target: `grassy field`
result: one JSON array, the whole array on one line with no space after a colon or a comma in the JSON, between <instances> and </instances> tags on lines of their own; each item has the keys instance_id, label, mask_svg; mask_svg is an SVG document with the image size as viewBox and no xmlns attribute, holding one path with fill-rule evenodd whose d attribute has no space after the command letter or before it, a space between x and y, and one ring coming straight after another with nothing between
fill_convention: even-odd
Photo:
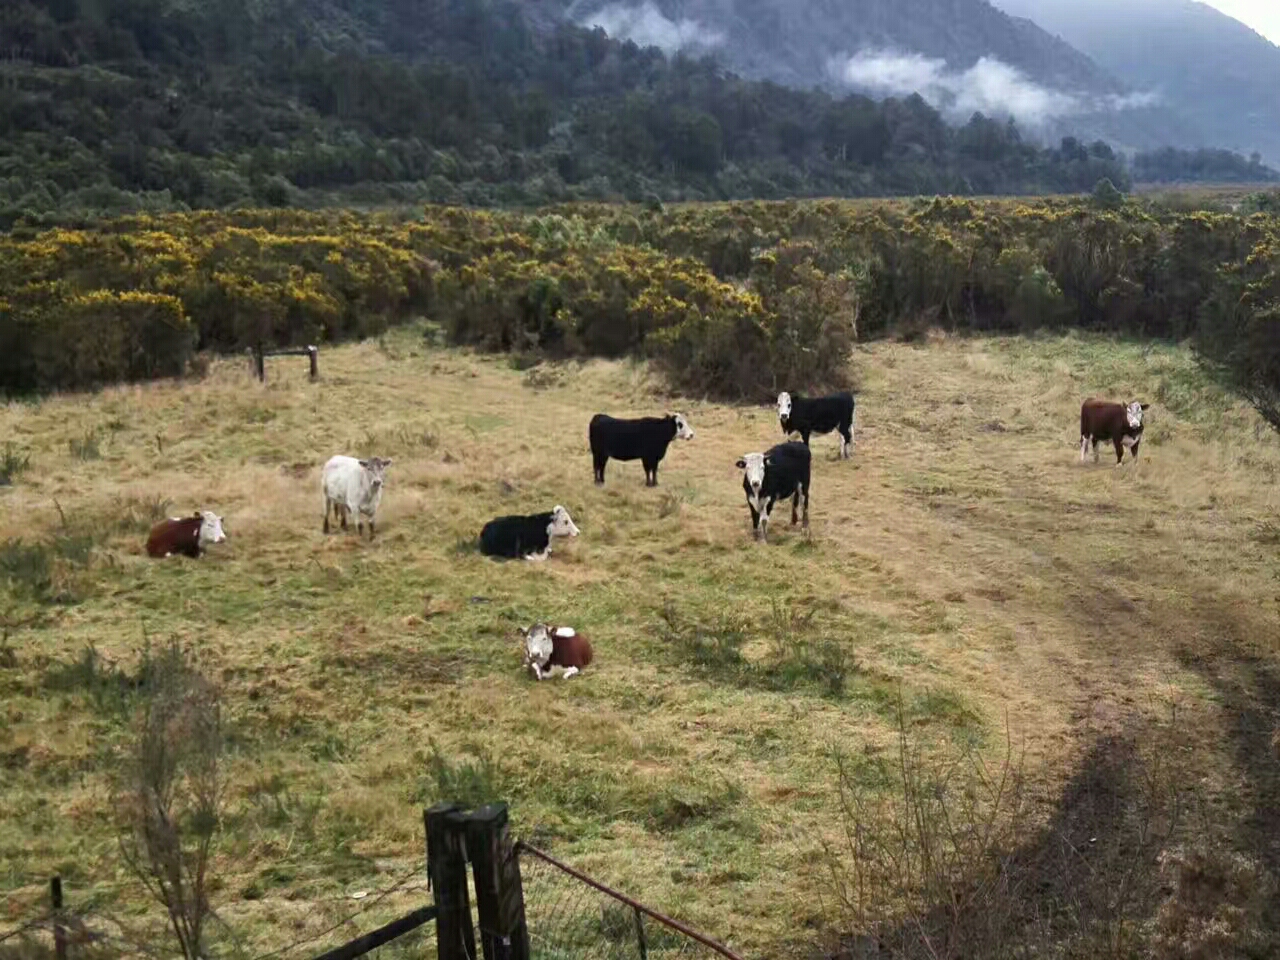
<instances>
[{"instance_id":1,"label":"grassy field","mask_svg":"<svg viewBox=\"0 0 1280 960\"><path fill-rule=\"evenodd\" d=\"M1043 824L1060 814L1065 790L1102 738L1153 729L1198 783L1220 838L1275 865L1280 793L1277 438L1248 409L1204 383L1186 352L1082 338L951 340L865 346L853 358L860 385L855 456L839 463L834 436L815 438L810 538L776 521L768 545L753 544L735 458L781 439L774 412L665 397L642 365L596 362L515 371L505 360L428 347L417 330L401 330L383 340L321 352L321 382L308 384L303 360L272 361L264 388L241 362L216 362L203 382L119 388L0 408L0 437L31 460L0 493L0 531L10 624L0 663L0 920L10 925L38 910L49 874L62 872L72 900L145 927L162 919L120 865L109 786L129 727L127 695L106 693L112 672L133 670L143 641L187 640L222 688L231 726L232 783L214 903L252 956L316 933L422 862L421 807L442 798L509 800L519 835L755 957L806 956L834 922L823 843L840 835L833 752L850 756L869 784L889 786L899 701L912 736L939 747L1002 752L1006 719ZM698 436L670 448L655 489L645 489L639 464L609 463L606 487L593 487L585 424L597 409L623 415L683 410ZM319 466L337 451L394 457L374 543L322 532ZM499 513L540 511L564 503L583 532L544 563L493 563L472 547L482 522ZM1078 463L1078 403L1090 393L1152 402L1139 462ZM570 622L593 636L598 660L580 677L536 683L522 669L514 629L539 618ZM141 547L151 517L198 507L222 513L229 540L200 561L146 559ZM16 539L59 543L47 587L28 585ZM429 896L417 881L359 921L365 929ZM345 926L297 956L355 934Z\"/></svg>"}]
</instances>

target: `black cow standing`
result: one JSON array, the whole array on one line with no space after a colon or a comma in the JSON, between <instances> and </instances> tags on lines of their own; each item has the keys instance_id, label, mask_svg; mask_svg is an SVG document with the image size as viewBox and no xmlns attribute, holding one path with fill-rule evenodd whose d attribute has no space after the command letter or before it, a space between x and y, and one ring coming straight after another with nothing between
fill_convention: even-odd
<instances>
[{"instance_id":1,"label":"black cow standing","mask_svg":"<svg viewBox=\"0 0 1280 960\"><path fill-rule=\"evenodd\" d=\"M800 433L803 442L807 447L811 433L823 434L835 430L840 434L840 458L849 458L853 444L853 426L855 414L855 401L853 395L847 391L816 398L795 397L785 391L778 394L777 407L780 424L784 434Z\"/></svg>"},{"instance_id":2,"label":"black cow standing","mask_svg":"<svg viewBox=\"0 0 1280 960\"><path fill-rule=\"evenodd\" d=\"M797 508L803 495L803 528L808 530L809 492L811 469L811 454L807 445L796 441L789 441L772 447L764 453L748 453L735 464L744 471L743 485L752 519L754 532L758 539L767 542L767 527L773 506L778 499L792 498L792 525L798 521Z\"/></svg>"},{"instance_id":3,"label":"black cow standing","mask_svg":"<svg viewBox=\"0 0 1280 960\"><path fill-rule=\"evenodd\" d=\"M657 486L657 466L665 455L670 442L677 438L691 440L695 433L681 413L669 414L664 417L647 417L631 419L620 419L599 412L589 422L589 439L593 460L595 484L603 485L606 462L611 458L622 461L640 459L644 468L646 486Z\"/></svg>"}]
</instances>

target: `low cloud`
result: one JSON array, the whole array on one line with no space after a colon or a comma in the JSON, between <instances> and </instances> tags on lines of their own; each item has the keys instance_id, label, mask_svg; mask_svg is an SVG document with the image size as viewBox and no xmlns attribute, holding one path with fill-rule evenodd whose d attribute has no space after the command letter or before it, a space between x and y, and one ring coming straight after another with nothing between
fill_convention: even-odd
<instances>
[{"instance_id":1,"label":"low cloud","mask_svg":"<svg viewBox=\"0 0 1280 960\"><path fill-rule=\"evenodd\" d=\"M673 20L666 17L651 0L637 6L620 3L612 3L578 20L579 25L591 28L600 26L611 38L629 40L640 46L656 46L668 54L692 47L710 48L719 46L725 40L722 33L690 19Z\"/></svg>"},{"instance_id":2,"label":"low cloud","mask_svg":"<svg viewBox=\"0 0 1280 960\"><path fill-rule=\"evenodd\" d=\"M977 110L987 115L1011 115L1021 122L1036 126L1053 118L1105 110L1120 110L1151 105L1157 98L1155 94L1145 93L1100 96L1076 94L1050 88L1031 79L1015 67L991 57L984 57L965 70L950 68L944 60L887 50L863 50L851 57L835 61L832 69L839 78L850 85L883 95L906 95L917 93L942 112L958 119L965 119Z\"/></svg>"}]
</instances>

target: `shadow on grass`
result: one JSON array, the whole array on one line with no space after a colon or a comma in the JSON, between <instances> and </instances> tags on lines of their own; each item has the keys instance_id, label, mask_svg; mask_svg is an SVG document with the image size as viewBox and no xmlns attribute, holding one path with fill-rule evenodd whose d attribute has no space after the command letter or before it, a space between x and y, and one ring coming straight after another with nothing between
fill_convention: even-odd
<instances>
[{"instance_id":1,"label":"shadow on grass","mask_svg":"<svg viewBox=\"0 0 1280 960\"><path fill-rule=\"evenodd\" d=\"M980 766L960 777L955 756L938 758L903 748L887 802L868 803L853 774L840 770L842 789L855 797L844 805L843 822L849 842L828 853L843 931L829 957L845 960L870 956L943 958L1049 956L1068 958L1260 958L1280 955L1280 903L1275 895L1280 877L1280 667L1249 653L1256 639L1255 613L1219 600L1199 602L1182 633L1189 639L1179 659L1210 686L1224 715L1227 740L1218 741L1173 713L1167 720L1134 719L1096 738L1057 797L1049 821L1033 825L1015 793L995 791L996 783L1019 782L1020 770L1008 761L996 773ZM1230 756L1237 779L1210 796L1202 767Z\"/></svg>"}]
</instances>

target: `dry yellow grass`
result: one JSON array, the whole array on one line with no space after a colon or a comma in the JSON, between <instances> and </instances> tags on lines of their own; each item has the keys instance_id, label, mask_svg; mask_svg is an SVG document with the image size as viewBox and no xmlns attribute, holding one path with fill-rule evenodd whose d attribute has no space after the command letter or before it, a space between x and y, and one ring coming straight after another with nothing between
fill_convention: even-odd
<instances>
[{"instance_id":1,"label":"dry yellow grass","mask_svg":"<svg viewBox=\"0 0 1280 960\"><path fill-rule=\"evenodd\" d=\"M98 537L92 566L66 575L80 602L39 606L44 621L11 631L0 728L0 904L14 920L41 898L46 876L61 870L72 896L120 914L156 914L120 868L111 826L109 778L128 725L64 678L87 644L128 670L144 638L184 637L222 686L233 726L233 787L214 903L255 954L318 931L353 907L351 891L380 889L421 860L421 809L443 793L491 790L512 803L516 827L575 864L757 957L801 956L825 924L820 847L836 828L831 748L875 759L894 740L893 701L899 690L918 736L999 745L1005 715L1046 806L1096 734L1177 703L1187 744L1227 809L1244 818L1262 781L1248 775L1232 728L1245 708L1276 720L1258 671L1277 666L1276 513L1280 444L1250 411L1205 385L1182 350L1132 347L1077 337L875 344L854 357L861 382L854 459L838 463L832 436L815 438L811 542L779 521L767 547L752 543L735 458L780 440L774 411L663 397L643 366L598 362L558 367L540 388L502 360L428 348L408 329L384 341L324 351L321 383L307 383L304 363L273 362L265 388L238 362L217 362L204 382L119 388L0 409L0 437L31 453L31 468L0 494L0 540L40 538L68 527ZM795 638L833 644L848 672L841 695L829 695L822 675L745 680L695 664L662 626L668 602L678 623L748 617L745 654L764 669ZM656 489L645 489L639 464L609 463L605 488L593 487L585 424L596 410L632 414L683 410L698 436L669 450ZM334 452L394 456L374 544L321 532L319 465ZM1141 461L1121 467L1077 463L1078 403L1090 393L1151 401ZM583 532L542 564L491 562L468 546L491 515L546 509L565 504ZM200 561L146 559L141 524L122 530L120 515L163 498L177 512L206 507L222 513L229 540ZM512 630L538 617L571 622L594 636L598 660L580 678L535 683L521 669ZM380 920L427 896L416 888L379 904ZM80 459L69 443L97 433L100 459ZM13 600L11 619L37 608Z\"/></svg>"}]
</instances>

